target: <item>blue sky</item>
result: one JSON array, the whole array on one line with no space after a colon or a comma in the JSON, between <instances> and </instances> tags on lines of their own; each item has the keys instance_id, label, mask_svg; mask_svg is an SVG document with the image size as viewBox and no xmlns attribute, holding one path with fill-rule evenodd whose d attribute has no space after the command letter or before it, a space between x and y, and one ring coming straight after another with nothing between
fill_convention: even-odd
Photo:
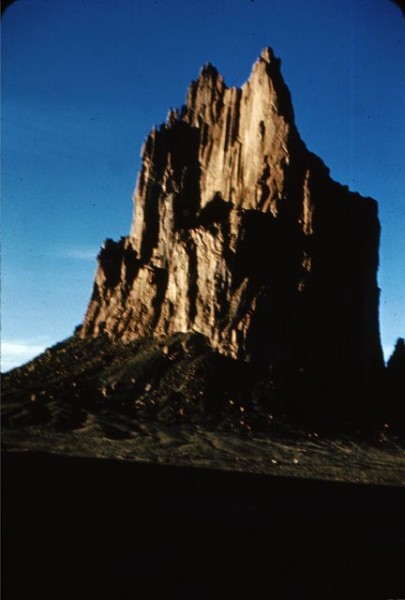
<instances>
[{"instance_id":1,"label":"blue sky","mask_svg":"<svg viewBox=\"0 0 405 600\"><path fill-rule=\"evenodd\" d=\"M182 106L189 82L197 76L201 65L209 61L216 65L229 85L241 85L248 78L252 65L263 47L270 45L282 60L282 72L292 94L298 128L309 149L318 154L331 170L332 177L356 191L378 199L382 229L380 277L381 297L381 333L385 353L389 353L397 337L405 334L405 118L405 21L400 9L388 0L98 0L19 0L6 9L2 25L2 370L22 363L46 347L69 336L83 318L91 292L98 249L106 237L118 238L129 233L132 216L132 195L140 162L140 148L152 125L164 122L169 107Z\"/></svg>"}]
</instances>

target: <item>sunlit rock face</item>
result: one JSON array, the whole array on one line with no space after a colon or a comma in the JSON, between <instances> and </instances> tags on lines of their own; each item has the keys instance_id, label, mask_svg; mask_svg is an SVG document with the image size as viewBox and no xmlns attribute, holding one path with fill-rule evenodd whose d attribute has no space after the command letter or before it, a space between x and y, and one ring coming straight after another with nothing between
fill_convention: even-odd
<instances>
[{"instance_id":1,"label":"sunlit rock face","mask_svg":"<svg viewBox=\"0 0 405 600\"><path fill-rule=\"evenodd\" d=\"M228 88L214 66L206 65L188 90L186 103L180 111L170 110L166 123L153 130L144 144L141 167L134 196L135 212L130 236L116 243L108 239L100 253L93 293L81 332L82 337L105 334L113 340L129 341L143 336L162 337L179 332L197 332L205 335L213 349L229 357L264 364L277 371L279 389L321 398L326 392L341 402L364 395L383 365L378 322L378 290L376 279L380 230L375 200L362 197L333 181L322 161L306 149L296 129L290 95L280 73L280 62L269 48L264 50L242 88Z\"/></svg>"}]
</instances>

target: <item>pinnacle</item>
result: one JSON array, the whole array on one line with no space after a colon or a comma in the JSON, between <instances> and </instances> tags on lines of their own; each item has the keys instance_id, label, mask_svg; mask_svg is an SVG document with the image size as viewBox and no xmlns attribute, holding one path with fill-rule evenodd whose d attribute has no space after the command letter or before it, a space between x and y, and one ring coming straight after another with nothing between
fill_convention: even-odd
<instances>
[{"instance_id":1,"label":"pinnacle","mask_svg":"<svg viewBox=\"0 0 405 600\"><path fill-rule=\"evenodd\" d=\"M262 51L260 57L261 58L265 61L269 63L273 61L275 58L275 56L273 51L271 47L265 47Z\"/></svg>"},{"instance_id":2,"label":"pinnacle","mask_svg":"<svg viewBox=\"0 0 405 600\"><path fill-rule=\"evenodd\" d=\"M219 75L219 73L215 66L209 62L205 64L201 67L200 73L200 77L209 76L213 78L217 78Z\"/></svg>"}]
</instances>

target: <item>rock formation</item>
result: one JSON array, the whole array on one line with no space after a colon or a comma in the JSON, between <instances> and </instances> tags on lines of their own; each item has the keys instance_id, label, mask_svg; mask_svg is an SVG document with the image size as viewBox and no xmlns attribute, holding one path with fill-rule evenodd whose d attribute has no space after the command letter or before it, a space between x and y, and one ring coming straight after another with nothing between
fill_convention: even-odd
<instances>
[{"instance_id":1,"label":"rock formation","mask_svg":"<svg viewBox=\"0 0 405 600\"><path fill-rule=\"evenodd\" d=\"M91 301L80 334L83 339L105 335L113 341L128 342L144 337L163 338L179 332L195 332L203 335L214 350L228 358L261 366L272 378L279 392L317 410L322 405L332 407L335 415L343 417L367 404L383 368L378 319L379 292L376 279L380 230L376 202L352 192L330 178L328 169L319 158L307 150L296 129L290 94L280 74L280 62L269 48L263 51L243 88L228 88L215 68L209 64L202 68L199 78L189 88L185 107L169 112L166 123L151 131L142 151L142 164L134 196L134 220L130 235L116 243L107 239L101 252Z\"/></svg>"},{"instance_id":2,"label":"rock formation","mask_svg":"<svg viewBox=\"0 0 405 600\"><path fill-rule=\"evenodd\" d=\"M396 343L395 348L387 363L387 368L385 373L384 390L384 407L385 427L393 431L405 434L405 339L399 338Z\"/></svg>"}]
</instances>

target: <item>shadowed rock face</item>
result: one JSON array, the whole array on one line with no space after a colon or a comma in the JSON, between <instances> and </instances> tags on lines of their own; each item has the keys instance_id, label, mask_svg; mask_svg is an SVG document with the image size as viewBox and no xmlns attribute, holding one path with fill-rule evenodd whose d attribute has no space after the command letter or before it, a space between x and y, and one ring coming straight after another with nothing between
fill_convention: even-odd
<instances>
[{"instance_id":1,"label":"shadowed rock face","mask_svg":"<svg viewBox=\"0 0 405 600\"><path fill-rule=\"evenodd\" d=\"M207 337L211 347L226 357L261 364L271 368L276 385L283 394L294 396L299 402L330 403L352 409L367 401L383 369L378 320L378 290L376 279L380 230L375 200L362 197L333 181L321 160L307 150L296 129L290 95L280 73L280 61L266 48L242 88L228 88L215 68L207 64L188 90L186 105L179 111L170 110L166 123L151 132L144 145L141 168L134 197L135 213L130 236L116 243L108 239L100 253L93 293L80 336L86 338L105 334L113 341L132 341L143 336L163 337L182 332L196 332Z\"/></svg>"},{"instance_id":2,"label":"shadowed rock face","mask_svg":"<svg viewBox=\"0 0 405 600\"><path fill-rule=\"evenodd\" d=\"M384 389L385 395L385 413L387 424L391 429L400 433L405 434L405 339L399 338L397 342L393 353L388 361L385 376L385 385Z\"/></svg>"}]
</instances>

